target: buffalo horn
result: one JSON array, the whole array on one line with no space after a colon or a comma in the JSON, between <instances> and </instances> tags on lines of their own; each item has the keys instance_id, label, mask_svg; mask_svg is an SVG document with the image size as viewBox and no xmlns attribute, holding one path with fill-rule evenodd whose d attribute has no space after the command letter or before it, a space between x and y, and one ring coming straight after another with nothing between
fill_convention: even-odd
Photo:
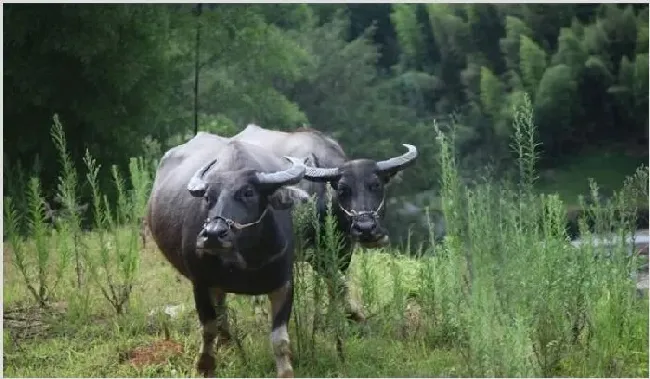
<instances>
[{"instance_id":1,"label":"buffalo horn","mask_svg":"<svg viewBox=\"0 0 650 379\"><path fill-rule=\"evenodd\" d=\"M273 184L284 185L297 184L302 178L305 172L305 167L301 160L293 157L284 156L284 158L290 161L293 164L288 169L271 173L256 172L256 176L259 182L263 184Z\"/></svg>"},{"instance_id":2,"label":"buffalo horn","mask_svg":"<svg viewBox=\"0 0 650 379\"><path fill-rule=\"evenodd\" d=\"M417 156L417 150L415 146L408 144L403 144L408 150L407 152L400 156L377 162L378 171L390 173L395 172L403 168L407 165L415 160Z\"/></svg>"},{"instance_id":3,"label":"buffalo horn","mask_svg":"<svg viewBox=\"0 0 650 379\"><path fill-rule=\"evenodd\" d=\"M218 161L215 159L198 170L197 170L193 176L190 180L187 186L188 191L192 194L192 196L198 197L203 196L206 189L206 184L203 178L204 174Z\"/></svg>"},{"instance_id":4,"label":"buffalo horn","mask_svg":"<svg viewBox=\"0 0 650 379\"><path fill-rule=\"evenodd\" d=\"M338 168L321 168L308 166L306 170L305 177L309 179L315 179L332 180L338 178L340 174Z\"/></svg>"}]
</instances>

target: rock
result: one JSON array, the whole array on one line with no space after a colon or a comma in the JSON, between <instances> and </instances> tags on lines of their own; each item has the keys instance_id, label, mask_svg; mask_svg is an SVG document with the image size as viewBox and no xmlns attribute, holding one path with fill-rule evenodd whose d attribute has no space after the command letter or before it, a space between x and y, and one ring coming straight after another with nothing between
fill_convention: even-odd
<instances>
[{"instance_id":1,"label":"rock","mask_svg":"<svg viewBox=\"0 0 650 379\"><path fill-rule=\"evenodd\" d=\"M150 311L148 315L150 316L154 316L158 313L163 313L170 317L171 318L175 318L181 313L184 311L185 307L182 303L178 305L166 305L162 307L158 308L155 308Z\"/></svg>"}]
</instances>

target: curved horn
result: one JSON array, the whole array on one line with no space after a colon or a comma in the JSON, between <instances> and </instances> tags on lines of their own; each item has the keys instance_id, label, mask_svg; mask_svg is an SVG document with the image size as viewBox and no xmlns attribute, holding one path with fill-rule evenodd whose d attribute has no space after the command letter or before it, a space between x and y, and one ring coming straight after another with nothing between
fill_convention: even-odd
<instances>
[{"instance_id":1,"label":"curved horn","mask_svg":"<svg viewBox=\"0 0 650 379\"><path fill-rule=\"evenodd\" d=\"M414 161L417 157L417 149L415 146L408 144L403 144L408 150L407 152L400 156L377 162L377 167L379 172L395 172L405 167Z\"/></svg>"},{"instance_id":2,"label":"curved horn","mask_svg":"<svg viewBox=\"0 0 650 379\"><path fill-rule=\"evenodd\" d=\"M216 158L209 163L197 170L193 176L188 183L187 188L191 195L195 197L202 197L204 194L207 186L203 178L204 174L217 162Z\"/></svg>"},{"instance_id":3,"label":"curved horn","mask_svg":"<svg viewBox=\"0 0 650 379\"><path fill-rule=\"evenodd\" d=\"M293 157L284 156L285 159L289 160L293 164L288 169L271 173L258 172L255 174L259 183L264 184L289 185L292 184L297 184L302 178L305 172L305 166L301 160Z\"/></svg>"},{"instance_id":4,"label":"curved horn","mask_svg":"<svg viewBox=\"0 0 650 379\"><path fill-rule=\"evenodd\" d=\"M308 166L305 173L304 177L311 181L331 181L336 179L340 177L340 173L338 168L323 168Z\"/></svg>"}]
</instances>

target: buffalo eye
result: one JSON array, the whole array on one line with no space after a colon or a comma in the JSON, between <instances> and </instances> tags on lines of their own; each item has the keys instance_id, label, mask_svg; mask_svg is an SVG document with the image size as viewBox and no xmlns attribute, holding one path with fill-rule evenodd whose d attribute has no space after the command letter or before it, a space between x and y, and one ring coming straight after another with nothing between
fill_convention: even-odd
<instances>
[{"instance_id":1,"label":"buffalo eye","mask_svg":"<svg viewBox=\"0 0 650 379\"><path fill-rule=\"evenodd\" d=\"M379 183L377 182L373 182L368 185L369 190L373 192L377 192L379 191L381 187Z\"/></svg>"},{"instance_id":2,"label":"buffalo eye","mask_svg":"<svg viewBox=\"0 0 650 379\"><path fill-rule=\"evenodd\" d=\"M209 195L205 195L204 198L204 199L206 203L209 208L213 206L214 205L214 201Z\"/></svg>"},{"instance_id":3,"label":"buffalo eye","mask_svg":"<svg viewBox=\"0 0 650 379\"><path fill-rule=\"evenodd\" d=\"M337 194L339 198L344 198L350 195L350 189L348 186L344 185L339 185L337 190Z\"/></svg>"},{"instance_id":4,"label":"buffalo eye","mask_svg":"<svg viewBox=\"0 0 650 379\"><path fill-rule=\"evenodd\" d=\"M250 198L254 196L255 194L252 188L248 187L244 189L243 189L242 193L242 197L246 198Z\"/></svg>"}]
</instances>

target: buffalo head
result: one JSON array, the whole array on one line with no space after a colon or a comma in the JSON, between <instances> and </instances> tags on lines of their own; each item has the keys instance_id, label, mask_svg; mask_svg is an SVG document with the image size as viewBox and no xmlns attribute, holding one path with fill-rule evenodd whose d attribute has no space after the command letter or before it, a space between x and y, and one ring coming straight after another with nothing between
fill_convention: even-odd
<instances>
[{"instance_id":1,"label":"buffalo head","mask_svg":"<svg viewBox=\"0 0 650 379\"><path fill-rule=\"evenodd\" d=\"M417 157L417 149L414 145L403 144L409 150L400 156L381 161L376 161L365 159L350 160L339 167L327 168L307 167L304 178L311 181L328 181L337 192L333 199L350 226L349 235L364 247L377 247L387 245L389 241L387 230L381 226L380 221L384 214L385 198L385 187L393 176L414 162Z\"/></svg>"},{"instance_id":2,"label":"buffalo head","mask_svg":"<svg viewBox=\"0 0 650 379\"><path fill-rule=\"evenodd\" d=\"M298 183L304 175L305 167L300 160L290 157L284 157L293 163L288 169L270 173L261 172L254 170L221 171L211 172L206 178L206 174L217 161L216 159L199 169L189 181L187 188L193 197L203 198L201 217L206 217L202 228L198 234L196 245L198 251L220 255L225 262L233 264L241 268L246 268L246 264L238 250L238 244L243 240L253 241L260 238L260 227L270 208L285 210L289 209L293 203L295 189L281 188L285 186Z\"/></svg>"}]
</instances>

